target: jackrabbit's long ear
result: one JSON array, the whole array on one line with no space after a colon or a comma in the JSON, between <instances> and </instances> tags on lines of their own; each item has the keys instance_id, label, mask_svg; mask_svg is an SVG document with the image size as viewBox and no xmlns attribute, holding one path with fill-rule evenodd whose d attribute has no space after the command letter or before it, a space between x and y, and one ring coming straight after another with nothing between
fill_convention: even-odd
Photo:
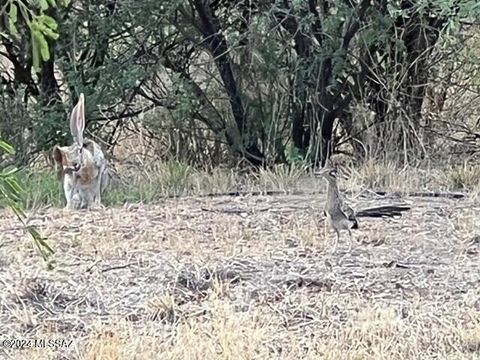
<instances>
[{"instance_id":1,"label":"jackrabbit's long ear","mask_svg":"<svg viewBox=\"0 0 480 360\"><path fill-rule=\"evenodd\" d=\"M52 151L52 155L53 159L57 165L61 166L63 162L63 156L64 156L61 148L57 145L55 145Z\"/></svg>"},{"instance_id":2,"label":"jackrabbit's long ear","mask_svg":"<svg viewBox=\"0 0 480 360\"><path fill-rule=\"evenodd\" d=\"M83 146L83 132L85 128L85 124L84 95L85 94L81 93L78 102L72 111L70 121L70 127L71 133L75 141L78 145Z\"/></svg>"},{"instance_id":3,"label":"jackrabbit's long ear","mask_svg":"<svg viewBox=\"0 0 480 360\"><path fill-rule=\"evenodd\" d=\"M65 155L62 149L62 148L57 145L55 145L52 152L52 156L54 161L55 167L56 172L58 180L62 180L63 176L63 171L64 167L63 165L65 162Z\"/></svg>"}]
</instances>

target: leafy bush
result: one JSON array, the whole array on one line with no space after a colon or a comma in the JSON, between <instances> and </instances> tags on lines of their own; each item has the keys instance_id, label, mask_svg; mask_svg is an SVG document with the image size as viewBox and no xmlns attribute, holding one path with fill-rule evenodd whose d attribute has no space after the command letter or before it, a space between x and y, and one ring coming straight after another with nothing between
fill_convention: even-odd
<instances>
[{"instance_id":1,"label":"leafy bush","mask_svg":"<svg viewBox=\"0 0 480 360\"><path fill-rule=\"evenodd\" d=\"M48 261L49 255L54 254L52 249L34 226L28 225L26 219L26 215L24 212L22 202L22 196L24 195L24 191L17 181L16 174L19 169L9 166L4 168L0 162L0 204L6 206L11 209L23 226L26 231L31 237L35 245L44 259ZM0 141L0 150L5 154L14 155L14 149L7 143L1 140Z\"/></svg>"}]
</instances>

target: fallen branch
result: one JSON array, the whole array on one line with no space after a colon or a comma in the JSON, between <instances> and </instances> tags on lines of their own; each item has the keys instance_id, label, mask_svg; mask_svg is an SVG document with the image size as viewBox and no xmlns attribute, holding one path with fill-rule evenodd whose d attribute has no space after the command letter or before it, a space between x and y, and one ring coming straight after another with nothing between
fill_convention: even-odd
<instances>
[{"instance_id":1,"label":"fallen branch","mask_svg":"<svg viewBox=\"0 0 480 360\"><path fill-rule=\"evenodd\" d=\"M460 199L464 198L467 194L456 192L436 192L432 191L420 192L395 192L389 193L385 191L373 191L373 193L383 196L391 195L415 197L436 197L447 198Z\"/></svg>"},{"instance_id":2,"label":"fallen branch","mask_svg":"<svg viewBox=\"0 0 480 360\"><path fill-rule=\"evenodd\" d=\"M356 214L357 217L390 217L401 216L403 211L409 211L411 208L408 206L388 205L384 205L386 206L381 206L359 210Z\"/></svg>"},{"instance_id":3,"label":"fallen branch","mask_svg":"<svg viewBox=\"0 0 480 360\"><path fill-rule=\"evenodd\" d=\"M262 196L285 195L308 195L323 194L325 191L312 191L308 192L304 191L294 191L290 192L286 191L271 190L269 191L237 191L221 193L211 193L195 195L197 197L218 197L229 196L233 197L248 196ZM418 197L435 197L459 199L466 197L466 193L454 192L438 192L434 191L418 192L390 192L378 190L377 191L373 190L372 193L382 196ZM178 198L183 196L174 195L168 196L166 198Z\"/></svg>"}]
</instances>

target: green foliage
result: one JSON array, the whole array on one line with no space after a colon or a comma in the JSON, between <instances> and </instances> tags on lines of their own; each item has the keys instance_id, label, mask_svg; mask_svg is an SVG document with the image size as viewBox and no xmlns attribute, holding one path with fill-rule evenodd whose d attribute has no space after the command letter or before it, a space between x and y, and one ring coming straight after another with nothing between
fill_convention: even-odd
<instances>
[{"instance_id":1,"label":"green foliage","mask_svg":"<svg viewBox=\"0 0 480 360\"><path fill-rule=\"evenodd\" d=\"M19 39L19 34L16 25L18 19L17 14L18 16L18 9L16 4L12 3L11 3L8 17L9 29L10 33L15 39Z\"/></svg>"},{"instance_id":2,"label":"green foliage","mask_svg":"<svg viewBox=\"0 0 480 360\"><path fill-rule=\"evenodd\" d=\"M44 260L49 261L49 256L54 253L52 248L48 244L45 239L34 226L28 224L26 220L26 215L24 212L22 203L25 192L16 178L17 168L9 167L0 169L0 205L5 206L11 209L28 234L30 235L33 240L34 244L44 259ZM14 151L13 147L0 139L0 154L6 154L13 155Z\"/></svg>"},{"instance_id":3,"label":"green foliage","mask_svg":"<svg viewBox=\"0 0 480 360\"><path fill-rule=\"evenodd\" d=\"M57 21L52 17L44 13L51 7L56 9L57 5L56 0L38 0L34 2L26 3L20 0L8 0L8 29L12 37L18 41L20 38L21 31L18 30L18 26L24 25L29 29L31 40L32 61L34 69L39 72L42 61L46 61L50 59L49 41L56 40L59 38ZM64 6L68 5L68 1L61 1L59 6ZM19 12L21 16L22 24L19 24Z\"/></svg>"},{"instance_id":4,"label":"green foliage","mask_svg":"<svg viewBox=\"0 0 480 360\"><path fill-rule=\"evenodd\" d=\"M0 150L4 150L2 151L8 154L14 154L14 148L9 144L1 140L0 141Z\"/></svg>"}]
</instances>

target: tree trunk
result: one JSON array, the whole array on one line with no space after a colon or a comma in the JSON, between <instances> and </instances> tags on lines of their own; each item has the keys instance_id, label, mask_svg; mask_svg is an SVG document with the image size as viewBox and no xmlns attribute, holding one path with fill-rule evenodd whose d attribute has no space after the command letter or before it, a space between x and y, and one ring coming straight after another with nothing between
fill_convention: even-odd
<instances>
[{"instance_id":1,"label":"tree trunk","mask_svg":"<svg viewBox=\"0 0 480 360\"><path fill-rule=\"evenodd\" d=\"M200 0L194 0L193 4L199 16L198 28L201 32L204 39L204 44L211 53L223 83L223 85L228 96L233 116L238 132L237 134L227 134L229 141L237 145L235 150L241 153L253 166L261 166L264 161L264 156L249 132L252 130L245 113L238 86L232 70L232 63L225 37L222 35L218 21L210 9L209 5Z\"/></svg>"}]
</instances>

